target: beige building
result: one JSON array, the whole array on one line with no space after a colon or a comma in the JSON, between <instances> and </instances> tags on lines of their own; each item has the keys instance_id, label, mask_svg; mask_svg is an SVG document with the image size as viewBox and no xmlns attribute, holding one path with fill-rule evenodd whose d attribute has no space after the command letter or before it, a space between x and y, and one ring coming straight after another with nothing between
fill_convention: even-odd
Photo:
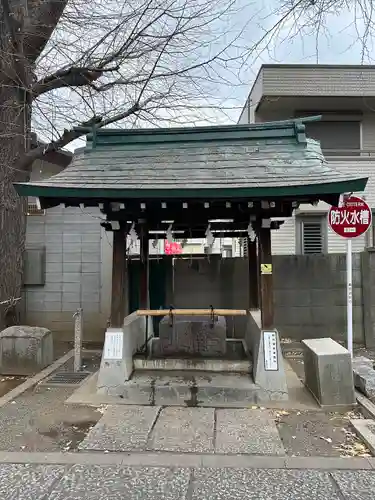
<instances>
[{"instance_id":1,"label":"beige building","mask_svg":"<svg viewBox=\"0 0 375 500\"><path fill-rule=\"evenodd\" d=\"M240 124L280 120L312 115L322 115L321 121L306 123L307 136L320 140L323 152L331 164L338 170L369 175L369 180L364 195L371 208L375 208L375 66L333 65L313 65L267 64L262 66L255 80L238 122ZM274 254L340 253L345 251L345 241L328 229L327 216L328 205L322 202L315 206L300 205L293 218L287 220L279 230L272 233L272 250ZM374 247L374 230L353 241L353 251L361 251L365 247Z\"/></svg>"}]
</instances>

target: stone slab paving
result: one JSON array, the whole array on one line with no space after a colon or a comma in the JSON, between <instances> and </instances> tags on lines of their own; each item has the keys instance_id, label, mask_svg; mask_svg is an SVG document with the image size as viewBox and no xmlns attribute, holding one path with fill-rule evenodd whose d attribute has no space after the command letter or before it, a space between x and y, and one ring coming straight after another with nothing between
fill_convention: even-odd
<instances>
[{"instance_id":1,"label":"stone slab paving","mask_svg":"<svg viewBox=\"0 0 375 500\"><path fill-rule=\"evenodd\" d=\"M112 467L93 466L89 467L76 465L62 479L48 500L141 500L145 499L162 500L185 500L191 473L188 469L146 468Z\"/></svg>"},{"instance_id":2,"label":"stone slab paving","mask_svg":"<svg viewBox=\"0 0 375 500\"><path fill-rule=\"evenodd\" d=\"M86 437L79 446L79 450L123 451L138 450L146 450L148 437L160 410L158 407L136 406L113 406L108 408L103 416L93 429L88 433Z\"/></svg>"},{"instance_id":3,"label":"stone slab paving","mask_svg":"<svg viewBox=\"0 0 375 500\"><path fill-rule=\"evenodd\" d=\"M210 408L192 408L170 407L162 410L149 439L148 448L154 450L178 452L212 453L214 450L214 409Z\"/></svg>"},{"instance_id":4,"label":"stone slab paving","mask_svg":"<svg viewBox=\"0 0 375 500\"><path fill-rule=\"evenodd\" d=\"M227 409L172 407L165 408L138 406L115 406L109 407L104 415L79 446L80 450L90 451L94 450L119 452L126 451L143 451L147 450L169 452L198 453L278 455L284 455L285 452L273 418L268 410L235 409Z\"/></svg>"},{"instance_id":5,"label":"stone slab paving","mask_svg":"<svg viewBox=\"0 0 375 500\"><path fill-rule=\"evenodd\" d=\"M0 496L1 500L45 500L53 487L66 471L65 467L56 465L2 464L0 468Z\"/></svg>"},{"instance_id":6,"label":"stone slab paving","mask_svg":"<svg viewBox=\"0 0 375 500\"><path fill-rule=\"evenodd\" d=\"M275 422L270 413L265 410L237 409L220 409L216 411L216 440L215 453L251 454L278 455L284 455L285 451L276 426Z\"/></svg>"},{"instance_id":7,"label":"stone slab paving","mask_svg":"<svg viewBox=\"0 0 375 500\"><path fill-rule=\"evenodd\" d=\"M343 500L328 473L316 471L297 471L233 469L200 469L194 471L194 477L192 487L192 500L200 500L204 499L217 500L333 500ZM347 500L353 500L349 496Z\"/></svg>"},{"instance_id":8,"label":"stone slab paving","mask_svg":"<svg viewBox=\"0 0 375 500\"><path fill-rule=\"evenodd\" d=\"M345 472L339 471L337 472L333 472L332 475L345 499L346 500L373 500L375 497L375 472L361 471L347 471Z\"/></svg>"},{"instance_id":9,"label":"stone slab paving","mask_svg":"<svg viewBox=\"0 0 375 500\"><path fill-rule=\"evenodd\" d=\"M129 466L114 464L103 464L40 465L3 463L0 468L0 496L1 500L143 500L271 500L373 500L375 488L375 471L359 470L334 471L251 468L242 467L216 468L161 466ZM211 459L224 457L211 455ZM282 457L272 457L278 460Z\"/></svg>"}]
</instances>

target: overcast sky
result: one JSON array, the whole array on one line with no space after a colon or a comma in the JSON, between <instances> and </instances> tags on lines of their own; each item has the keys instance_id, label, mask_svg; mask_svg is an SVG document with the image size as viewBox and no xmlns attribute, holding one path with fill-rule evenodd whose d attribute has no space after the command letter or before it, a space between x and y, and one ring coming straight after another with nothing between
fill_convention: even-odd
<instances>
[{"instance_id":1,"label":"overcast sky","mask_svg":"<svg viewBox=\"0 0 375 500\"><path fill-rule=\"evenodd\" d=\"M291 19L271 42L266 50L263 45L262 49L248 59L248 63L244 68L241 77L243 84L236 92L236 100L243 105L248 95L255 77L262 63L343 64L374 64L372 57L374 50L372 36L366 41L365 48L362 39L365 29L359 14L345 10L341 10L339 13L328 15L324 22L325 26L317 36L316 30L305 28L301 34L296 34L302 22L296 23ZM261 10L253 21L254 32L251 36L251 29L247 30L246 34L250 46L257 42L262 31L257 24L265 27L273 25L279 16L271 14L276 11L272 5L279 5L281 0L269 0L264 2ZM234 120L239 116L238 111L234 110L230 117Z\"/></svg>"},{"instance_id":2,"label":"overcast sky","mask_svg":"<svg viewBox=\"0 0 375 500\"><path fill-rule=\"evenodd\" d=\"M241 37L238 41L238 47L233 47L233 57L243 55L244 50L249 52L239 68L238 62L233 63L236 68L229 84L221 86L216 95L223 101L223 109L228 108L224 113L217 110L208 111L207 122L211 124L216 123L236 123L249 93L254 80L262 63L304 63L349 64L372 63L372 54L373 50L371 37L366 43L366 49L363 53L363 44L360 38L364 31L360 16L346 10L342 10L326 17L323 22L324 26L317 35L317 30L314 26L306 27L301 31L301 27L306 21L301 18L297 20L290 18L276 36L254 49L254 47L269 29L280 19L281 13L276 10L286 0L238 0L237 4L242 8L241 12L238 16L238 30L243 30ZM68 145L71 150L83 143L79 141ZM191 125L199 125L207 123L203 120L192 121ZM223 43L231 34L225 33L226 29L223 25ZM292 2L297 0L287 0Z\"/></svg>"}]
</instances>

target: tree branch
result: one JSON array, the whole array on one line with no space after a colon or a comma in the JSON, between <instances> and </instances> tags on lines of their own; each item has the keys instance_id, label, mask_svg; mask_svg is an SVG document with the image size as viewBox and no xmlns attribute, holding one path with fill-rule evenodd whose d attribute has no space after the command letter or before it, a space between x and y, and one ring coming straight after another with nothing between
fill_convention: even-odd
<instances>
[{"instance_id":1,"label":"tree branch","mask_svg":"<svg viewBox=\"0 0 375 500\"><path fill-rule=\"evenodd\" d=\"M40 80L33 85L30 91L34 99L35 98L52 90L69 87L80 87L91 84L102 76L104 72L110 72L118 70L118 66L110 68L102 69L83 67L72 67L56 71L55 73Z\"/></svg>"},{"instance_id":2,"label":"tree branch","mask_svg":"<svg viewBox=\"0 0 375 500\"><path fill-rule=\"evenodd\" d=\"M29 151L24 155L20 159L17 163L16 168L23 171L34 161L39 158L43 158L48 153L54 152L59 150L66 146L71 142L88 133L89 129L101 128L124 119L140 111L147 106L148 103L165 97L165 93L158 96L154 95L146 99L141 104L138 99L135 104L126 110L106 119L100 116L94 116L88 120L68 130L64 130L63 134L57 139L46 145L41 145Z\"/></svg>"}]
</instances>

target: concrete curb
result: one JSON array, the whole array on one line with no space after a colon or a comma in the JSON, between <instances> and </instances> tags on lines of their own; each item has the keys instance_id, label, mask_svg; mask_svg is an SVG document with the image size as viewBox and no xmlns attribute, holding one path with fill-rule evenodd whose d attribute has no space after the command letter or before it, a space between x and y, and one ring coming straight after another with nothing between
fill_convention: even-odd
<instances>
[{"instance_id":1,"label":"concrete curb","mask_svg":"<svg viewBox=\"0 0 375 500\"><path fill-rule=\"evenodd\" d=\"M355 394L360 410L365 417L366 418L371 419L375 419L375 405L365 396L357 391L355 391Z\"/></svg>"},{"instance_id":2,"label":"concrete curb","mask_svg":"<svg viewBox=\"0 0 375 500\"><path fill-rule=\"evenodd\" d=\"M40 382L51 374L68 361L74 354L74 350L70 350L69 352L57 360L49 366L43 370L32 377L29 378L24 382L0 398L0 408L9 403L26 391Z\"/></svg>"},{"instance_id":3,"label":"concrete curb","mask_svg":"<svg viewBox=\"0 0 375 500\"><path fill-rule=\"evenodd\" d=\"M90 453L86 452L66 453L13 452L0 452L0 463L25 464L86 465L108 465L143 467L167 467L228 468L275 469L294 469L327 470L375 470L375 459L355 457L344 458L334 457L290 457L246 455L212 455L165 453L146 452L142 453Z\"/></svg>"}]
</instances>

